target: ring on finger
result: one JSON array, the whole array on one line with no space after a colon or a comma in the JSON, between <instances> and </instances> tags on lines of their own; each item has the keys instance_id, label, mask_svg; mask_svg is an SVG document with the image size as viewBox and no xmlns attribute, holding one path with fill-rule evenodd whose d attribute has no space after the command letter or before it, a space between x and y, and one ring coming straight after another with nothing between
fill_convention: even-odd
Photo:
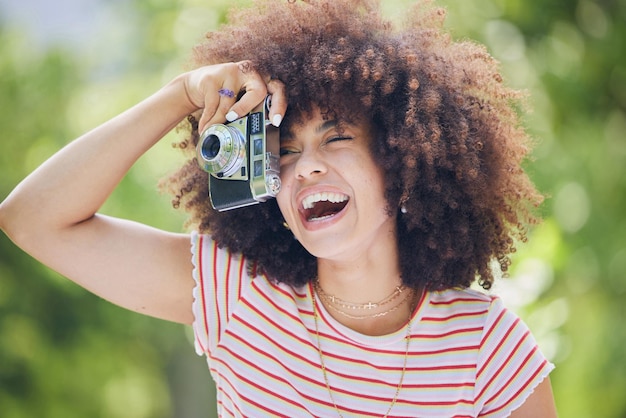
<instances>
[{"instance_id":1,"label":"ring on finger","mask_svg":"<svg viewBox=\"0 0 626 418\"><path fill-rule=\"evenodd\" d=\"M231 99L235 97L235 94L233 90L226 88L222 88L218 90L218 92L219 96L224 97L231 98Z\"/></svg>"}]
</instances>

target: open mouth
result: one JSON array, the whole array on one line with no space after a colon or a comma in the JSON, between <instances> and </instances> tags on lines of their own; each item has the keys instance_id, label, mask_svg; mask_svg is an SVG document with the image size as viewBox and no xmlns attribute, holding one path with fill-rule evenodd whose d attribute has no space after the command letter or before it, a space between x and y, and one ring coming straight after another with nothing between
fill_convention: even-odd
<instances>
[{"instance_id":1,"label":"open mouth","mask_svg":"<svg viewBox=\"0 0 626 418\"><path fill-rule=\"evenodd\" d=\"M328 192L323 192L321 193L316 193L308 196L303 199L302 204L303 212L305 219L309 222L319 221L327 219L342 211L348 203L349 197L340 193Z\"/></svg>"}]
</instances>

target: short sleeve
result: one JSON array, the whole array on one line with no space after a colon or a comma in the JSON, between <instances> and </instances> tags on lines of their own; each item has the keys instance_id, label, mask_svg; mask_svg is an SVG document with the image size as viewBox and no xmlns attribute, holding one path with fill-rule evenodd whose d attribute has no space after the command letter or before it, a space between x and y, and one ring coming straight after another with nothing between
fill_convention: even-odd
<instances>
[{"instance_id":1,"label":"short sleeve","mask_svg":"<svg viewBox=\"0 0 626 418\"><path fill-rule=\"evenodd\" d=\"M554 368L541 352L534 338L525 323L513 313L506 309L499 298L494 298L489 311L482 337L478 359L475 391L476 397L476 415L483 417L507 417L516 409L520 407L532 393L538 384L544 380Z\"/></svg>"},{"instance_id":2,"label":"short sleeve","mask_svg":"<svg viewBox=\"0 0 626 418\"><path fill-rule=\"evenodd\" d=\"M232 253L227 248L220 248L216 242L207 235L202 235L195 232L191 234L191 251L195 286L193 290L193 303L192 308L194 319L192 326L194 334L196 352L200 355L206 354L210 355L217 345L224 331L242 291L242 286L249 282L245 260L241 255Z\"/></svg>"}]
</instances>

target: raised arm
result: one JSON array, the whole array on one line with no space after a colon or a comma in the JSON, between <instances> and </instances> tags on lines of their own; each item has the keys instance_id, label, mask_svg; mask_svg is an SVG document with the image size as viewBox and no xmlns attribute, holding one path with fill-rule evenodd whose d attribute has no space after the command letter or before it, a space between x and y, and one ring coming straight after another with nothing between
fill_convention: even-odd
<instances>
[{"instance_id":1,"label":"raised arm","mask_svg":"<svg viewBox=\"0 0 626 418\"><path fill-rule=\"evenodd\" d=\"M285 106L280 82L268 82L243 63L231 63L197 69L181 75L142 102L72 142L53 156L19 184L0 206L0 226L15 243L34 257L92 292L123 307L153 316L178 322L191 323L191 291L192 285L188 236L165 232L143 225L97 214L98 210L137 159L189 114L203 107L199 129L213 123L223 123L228 112L244 115L264 99L268 91L275 94L270 115L284 114ZM238 101L217 94L222 87L237 91L245 88L246 94Z\"/></svg>"}]
</instances>

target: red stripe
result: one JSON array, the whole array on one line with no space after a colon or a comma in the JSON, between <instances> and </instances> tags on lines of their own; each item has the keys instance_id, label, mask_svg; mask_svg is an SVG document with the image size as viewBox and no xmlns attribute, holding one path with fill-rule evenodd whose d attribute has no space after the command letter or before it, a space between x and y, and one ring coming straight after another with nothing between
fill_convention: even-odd
<instances>
[{"instance_id":1,"label":"red stripe","mask_svg":"<svg viewBox=\"0 0 626 418\"><path fill-rule=\"evenodd\" d=\"M240 318L236 318L240 321L240 324L244 324L248 328L276 348L284 353L289 355L316 369L320 367L319 363L312 361L308 358L286 348L286 345L278 345L275 340L270 338L256 327L249 323L243 322ZM279 359L264 351L259 350L256 346L252 345L246 340L237 335L227 331L227 334L236 339L243 345L262 356L279 364L288 372L293 375L299 377L316 385L317 386L321 385L321 382L291 370ZM359 380L359 381L385 385L391 387L395 387L397 383L390 383L384 380L368 378L362 375L351 375L333 372L334 375L345 377L351 380ZM400 373L402 369L401 367L377 367L377 369ZM357 396L363 396L359 393L353 393ZM412 387L408 385L405 387ZM251 367L256 368L256 366Z\"/></svg>"},{"instance_id":2,"label":"red stripe","mask_svg":"<svg viewBox=\"0 0 626 418\"><path fill-rule=\"evenodd\" d=\"M438 334L411 334L411 338L433 339L437 339L445 337L459 334L479 332L483 332L483 327L478 327L462 328Z\"/></svg>"},{"instance_id":3,"label":"red stripe","mask_svg":"<svg viewBox=\"0 0 626 418\"><path fill-rule=\"evenodd\" d=\"M230 380L224 375L217 370L217 368L211 368L212 372L220 376L220 382L226 382L229 387L230 387L230 391L222 390L220 391L222 395L228 399L230 403L235 409L237 412L238 416L244 416L243 411L239 407L239 402L234 400L230 395L230 393L236 393L239 397L239 394L234 388ZM231 416L236 416L229 408L228 410ZM219 402L223 405L225 403Z\"/></svg>"},{"instance_id":4,"label":"red stripe","mask_svg":"<svg viewBox=\"0 0 626 418\"><path fill-rule=\"evenodd\" d=\"M234 334L227 331L228 335L237 340L243 345L254 351L263 357L270 360L275 363L280 365L284 370L286 372L293 376L309 382L315 386L325 387L325 384L319 380L313 379L311 376L299 373L297 370L292 370L287 366L278 358L270 355L270 354L260 350L256 346L252 345L245 339L239 335ZM267 370L259 368L256 363L250 361L233 352L229 349L225 348L232 355L240 359L245 363L249 365L251 369L257 370L261 373L287 384L293 388L296 392L300 393L297 388L292 385L285 379L277 375L272 374ZM300 360L321 371L320 365L311 361L304 357L296 354L291 351L287 350L282 346L277 345L273 341L266 338L266 340L289 355L296 357Z\"/></svg>"},{"instance_id":5,"label":"red stripe","mask_svg":"<svg viewBox=\"0 0 626 418\"><path fill-rule=\"evenodd\" d=\"M245 298L241 302L248 308L252 311L256 313L262 319L270 324L275 328L281 331L285 334L305 344L312 345L309 341L301 338L295 334L283 327L277 322L271 319L263 312L258 309L258 307L251 304ZM250 324L238 315L234 316L243 324L249 325Z\"/></svg>"},{"instance_id":6,"label":"red stripe","mask_svg":"<svg viewBox=\"0 0 626 418\"><path fill-rule=\"evenodd\" d=\"M345 341L345 339L338 336L343 336L342 332L333 326L331 322L327 316L327 312L322 309L318 309L318 313L325 325L331 329L337 336L326 333L320 330L319 335L338 344L346 346L350 348L353 347L351 343ZM411 320L413 320L419 316L421 310L425 304L426 297L426 293L423 294ZM399 351L395 351L380 349L376 349L372 347L368 347L367 350L372 353L379 354L386 354L397 355ZM443 350L439 351L427 351L409 352L413 355L418 354L441 353L447 352L448 350ZM449 350L453 352L465 350L475 349L478 347L469 346L471 347L459 347ZM314 295L311 282L309 288L312 295ZM412 334L410 335L411 339L416 337ZM350 361L354 361L354 359L350 359ZM318 305L320 304L316 301Z\"/></svg>"},{"instance_id":7,"label":"red stripe","mask_svg":"<svg viewBox=\"0 0 626 418\"><path fill-rule=\"evenodd\" d=\"M217 297L217 293L215 290L219 288L217 287L218 283L218 273L217 269L218 259L218 248L217 244L213 241L212 243L213 247L213 281L214 299L215 307L219 307ZM215 311L217 318L215 322L217 327L217 336L221 335L221 320L220 309L215 309ZM203 308L205 312L205 317L208 310L208 307L205 305ZM207 322L205 319L205 323ZM208 335L208 328L207 333Z\"/></svg>"},{"instance_id":8,"label":"red stripe","mask_svg":"<svg viewBox=\"0 0 626 418\"><path fill-rule=\"evenodd\" d=\"M270 338L264 333L252 324L244 321L236 314L234 317L244 326L260 336L277 348L288 354L292 357L310 365L316 368L319 367L319 364L304 356L297 352L287 349L284 344L280 344L278 339ZM251 348L265 356L278 361L276 358L270 357L267 353L257 350L257 347L251 346L239 335L231 333L227 330L227 334L243 342ZM308 341L300 338L296 336L292 335L293 338L299 342L296 344L305 344L312 348L316 348Z\"/></svg>"},{"instance_id":9,"label":"red stripe","mask_svg":"<svg viewBox=\"0 0 626 418\"><path fill-rule=\"evenodd\" d=\"M233 370L228 363L223 362L219 359L216 359L238 379L238 381L243 382L253 387L261 392L266 393L281 400L286 403L297 407L302 405L278 393L270 391L271 385L265 385L251 380ZM258 368L254 363L232 351L226 347L222 347L222 349L243 363L247 364L251 368L266 376L270 377L289 385L299 394L304 398L314 401L320 401L312 397L306 395L296 389L296 388L283 378L269 373L265 370ZM285 416L256 402L252 399L239 395L248 402L268 412L282 416ZM221 372L220 375L224 380L228 381L228 379ZM232 388L232 386L229 381L229 384ZM264 379L258 379L261 381Z\"/></svg>"},{"instance_id":10,"label":"red stripe","mask_svg":"<svg viewBox=\"0 0 626 418\"><path fill-rule=\"evenodd\" d=\"M217 305L218 310L224 309L225 317L227 322L230 317L230 311L229 313L230 306L229 302L230 280L232 259L232 255L229 249L226 247L226 268L225 266L223 281L222 286L215 288L216 297L221 292L217 291L223 287L223 305L221 304ZM217 335L221 335L221 333Z\"/></svg>"},{"instance_id":11,"label":"red stripe","mask_svg":"<svg viewBox=\"0 0 626 418\"><path fill-rule=\"evenodd\" d=\"M259 296L261 297L272 306L274 310L280 312L285 315L294 320L299 321L299 318L295 315L281 306L275 303L270 296L267 295L259 286L256 280L252 282L252 286ZM295 306L295 301L292 294L290 294L287 292L281 291L282 294L289 299L294 302ZM283 290L278 288L274 288L278 290ZM253 306L250 303L249 306Z\"/></svg>"},{"instance_id":12,"label":"red stripe","mask_svg":"<svg viewBox=\"0 0 626 418\"><path fill-rule=\"evenodd\" d=\"M470 370L475 369L475 364L462 364L460 365L444 365L440 366L420 367L411 367L407 366L407 372L415 371L416 372L432 372L441 371L464 370Z\"/></svg>"},{"instance_id":13,"label":"red stripe","mask_svg":"<svg viewBox=\"0 0 626 418\"><path fill-rule=\"evenodd\" d=\"M315 368L319 367L318 363L311 361L307 358L297 353L287 349L286 345L278 345L275 338L270 338L260 329L251 323L245 320L236 313L233 318L272 345L276 348L293 357ZM271 320L254 306L250 305L245 299L243 302L246 306L263 320L271 323L284 334L304 344L311 346L310 342L297 336L290 332L279 324ZM278 359L263 351L258 350L256 346L250 345L247 341L232 333L225 331L231 336L260 355L272 360L286 368L284 364ZM464 365L449 367L444 366L423 368L407 368L407 371L435 371L469 369L474 369L476 365ZM367 382L387 385L388 386L396 386L383 380L367 378L361 375L357 376L332 372L336 375L351 379L356 379ZM440 388L453 387L473 386L473 383L461 383L457 384L417 385L406 385L406 387ZM403 369L400 367L393 367L377 366L367 362L358 362L359 363L382 371L399 372ZM319 382L296 373L291 372L293 375L298 376L306 380L317 384ZM357 363L357 359L337 356L332 357L348 360L354 363ZM298 318L293 317L283 310L277 307L280 311L285 313L297 322ZM273 306L273 303L264 293L259 294L268 300ZM400 352L389 352L399 357ZM363 396L359 393L355 393L356 396Z\"/></svg>"},{"instance_id":14,"label":"red stripe","mask_svg":"<svg viewBox=\"0 0 626 418\"><path fill-rule=\"evenodd\" d=\"M436 306L443 305L450 305L454 304L458 302L483 303L490 303L490 301L489 300L485 300L477 297L457 297L459 298L454 298L446 300L441 301L431 300L429 303Z\"/></svg>"},{"instance_id":15,"label":"red stripe","mask_svg":"<svg viewBox=\"0 0 626 418\"><path fill-rule=\"evenodd\" d=\"M224 418L224 411L228 412L229 416L233 417L235 416L233 412L225 405L223 401L222 402L221 400L217 402L218 408L218 409L220 412L220 418ZM232 405L232 400L231 403Z\"/></svg>"},{"instance_id":16,"label":"red stripe","mask_svg":"<svg viewBox=\"0 0 626 418\"><path fill-rule=\"evenodd\" d=\"M199 236L198 244L198 256L197 260L198 268L198 272L199 290L202 303L203 318L205 334L208 338L209 329L208 328L208 322L206 306L206 298L204 288L203 267L203 236ZM201 346L206 353L206 348L202 347L202 343Z\"/></svg>"},{"instance_id":17,"label":"red stripe","mask_svg":"<svg viewBox=\"0 0 626 418\"><path fill-rule=\"evenodd\" d=\"M538 348L535 347L524 359L520 365L520 366L516 368L514 373L501 385L501 387L492 397L485 401L485 404L489 404L502 393L521 372L534 354ZM504 364L497 372L490 381L489 384L490 386L492 382L500 374L504 366ZM519 348L519 344L513 352L513 353L517 351L517 348ZM483 393L480 394L482 397ZM507 361L508 364L508 358Z\"/></svg>"},{"instance_id":18,"label":"red stripe","mask_svg":"<svg viewBox=\"0 0 626 418\"><path fill-rule=\"evenodd\" d=\"M497 326L502 319L506 311L502 310L492 325L487 331L483 337L481 341L481 346L484 345L485 341L487 341L492 333L497 327Z\"/></svg>"},{"instance_id":19,"label":"red stripe","mask_svg":"<svg viewBox=\"0 0 626 418\"><path fill-rule=\"evenodd\" d=\"M277 409L282 410L291 406L300 411L313 404L333 408L330 398L319 395L325 392L325 383L321 378L319 362L311 361L311 349L317 349L311 338L305 338L306 332L313 333L311 317L313 312L302 307L302 299L310 296L305 291L301 296L296 289L291 291L264 277L269 288L262 282L257 281L243 282L247 275L245 257L232 259L229 250L219 253L214 243L213 283L215 287L214 297L224 301L211 308L210 315L205 303L203 252L202 248L198 249L199 281L203 306L204 325L207 336L214 323L208 321L216 310L219 337L223 332L234 340L232 345L220 346L228 356L233 356L234 362L224 363L225 358L211 358L223 366L219 368L237 384L242 383L250 386L252 400L239 394L233 405L246 403L260 410L259 414L267 413L273 416L284 416L272 410L272 406L258 404L265 398L253 396L253 392L277 399ZM420 321L433 321L431 327L436 328L443 322L450 321L447 332L439 333L411 334L411 339L429 340L482 332L482 338L477 334L472 335L472 342L480 339L480 344L426 351L416 343L416 350L409 352L411 356L431 356L483 349L489 341L497 344L493 352L485 353L489 355L478 371L475 364L433 366L416 368L407 367L406 372L423 373L462 370L476 370L477 377L490 371L489 380L477 399L491 395L483 405L498 408L484 413L493 414L505 408L521 396L545 366L545 360L527 381L520 382L532 365L536 348L523 359L522 366L510 377L507 373L506 366L514 362L518 364L520 360L514 358L527 337L527 332L520 339L511 337L518 334L519 319L514 321L502 311L488 329L478 325L470 318L478 318L489 313L489 309L484 309L475 303L488 305L489 301L465 297L431 303L436 311L438 306L452 305L456 303L472 303L467 310L474 308L482 311L457 313L446 317L429 316ZM378 367L365 361L360 361L344 353L343 346L354 347L342 335L340 331L336 330L339 337L319 332L337 354L324 352L324 356L351 363L356 367L368 367L399 374L401 367L386 366ZM402 385L408 390L405 396L409 397L409 389L442 390L455 388L474 387L474 382L453 380L446 384L445 375L439 381L444 383L427 383L433 379L421 380L413 385L408 384ZM357 373L363 370L340 369L344 374L328 370L328 374L352 380L356 379L367 384L391 385L387 382L371 378L376 373L353 376L345 373ZM406 405L447 406L458 404L471 405L475 402L464 399L442 402L435 401L432 396L424 401L398 398L398 402ZM378 391L368 396L354 392L354 386L346 385L343 389L332 387L334 392L365 400L370 399L376 402L389 400ZM235 386L212 364L211 369L224 380L220 392L227 407L230 399L228 394ZM230 319L231 312L235 323L239 323L244 331L233 334L231 327L221 327L220 313ZM404 355L404 350L394 351L362 347L363 352L395 356ZM300 384L294 383L295 377L317 388L317 391L302 393L296 387L306 391ZM507 399L498 400L509 386L513 389L524 385ZM373 412L366 412L353 409L345 409L340 405L342 411L376 417ZM319 315L329 328L334 329L327 319L329 314L324 310ZM285 367L286 358L297 363L302 362L302 367ZM248 369L240 375L231 368L232 363ZM303 331L294 333L292 321L302 325ZM228 302L242 302L237 311L228 312L233 305ZM245 299L241 299L242 288L249 283L253 292L246 286ZM510 325L504 334L498 329L507 323ZM224 282L218 279L218 271L225 273ZM288 387L286 391L273 391L278 386ZM305 350L299 349L299 353L290 350L305 345ZM354 408L365 408L365 404L355 403ZM503 387L494 387L494 382L501 383L506 382ZM290 303L283 304L280 298L288 298ZM232 284L231 273L234 280L238 274L239 281ZM472 326L462 328L462 321ZM497 357L502 357L502 364L496 362ZM286 304L292 306L291 310L285 309ZM421 309L423 297L416 312ZM263 352L263 347L273 347ZM454 319L460 319L458 327ZM226 260L216 258L218 254ZM268 329L274 331L268 336ZM314 396L323 397L318 400ZM498 404L506 401L505 405Z\"/></svg>"},{"instance_id":20,"label":"red stripe","mask_svg":"<svg viewBox=\"0 0 626 418\"><path fill-rule=\"evenodd\" d=\"M295 358L316 368L320 366L318 364L299 354L286 348L286 346L277 344L275 340L270 338L255 326L237 315L234 317L242 324L258 335L262 337L276 348ZM407 372L423 372L453 370L474 369L476 365L458 365L454 366L435 366L423 368L417 367L407 367ZM358 361L353 358L331 355L325 351L324 356L332 357L371 367L377 370L392 372L400 372L403 368L388 366L379 366L363 361ZM367 378L362 375L351 375L329 371L337 376L354 380L355 379L366 382L382 384L389 386L394 386L396 385L383 380ZM252 346L238 335L233 334L227 331L228 334L259 354L276 362L284 366L282 362L278 359L269 355L265 352L258 350L256 346ZM454 387L473 386L473 383L460 383L458 384L415 385L404 385L408 388L413 387L417 388L422 387L426 388L430 387L435 388ZM280 327L283 333L305 344L311 346L309 342L298 337ZM308 379L298 374L294 373L292 374L317 383L317 381ZM262 317L261 313L257 311L255 307L247 305L252 309ZM397 357L400 353L394 353ZM362 396L358 392L356 396Z\"/></svg>"},{"instance_id":21,"label":"red stripe","mask_svg":"<svg viewBox=\"0 0 626 418\"><path fill-rule=\"evenodd\" d=\"M303 356L298 353L288 349L285 345L279 345L276 339L268 338L265 332L254 325L235 314L234 318L238 320L240 324L245 326L271 343L274 347L278 348L293 357L315 367L319 367L318 363L312 361L308 358ZM407 367L407 372L429 372L438 371L475 369L475 364L465 364L463 365L451 365L423 367ZM382 371L398 371L402 368L379 366L366 362L358 362L356 359L337 356L330 356L341 359L347 359L353 363L357 363L375 368ZM284 334L289 336L300 343L305 344L317 350L317 347L313 346L308 340L301 338L276 324ZM253 306L244 301L247 306L266 321L270 321L266 317ZM362 346L363 350L370 352L381 350L371 350ZM399 352L388 352L387 354L399 355ZM228 334L240 339L239 335ZM357 378L363 380L362 375ZM267 353L261 352L264 356ZM256 348L251 346L256 352ZM325 352L325 356L329 353Z\"/></svg>"},{"instance_id":22,"label":"red stripe","mask_svg":"<svg viewBox=\"0 0 626 418\"><path fill-rule=\"evenodd\" d=\"M478 378L487 367L493 359L500 351L500 350L513 331L516 327L520 320L518 317L509 327L506 332L506 333L501 336L498 343L482 366L477 372L477 376ZM502 315L498 318L498 322L500 322L499 320L502 316ZM483 339L483 343L487 340ZM527 332L523 337L526 337ZM484 346L481 344L481 348ZM494 326L492 330L496 327ZM507 362L509 359L507 357Z\"/></svg>"},{"instance_id":23,"label":"red stripe","mask_svg":"<svg viewBox=\"0 0 626 418\"><path fill-rule=\"evenodd\" d=\"M515 345L511 350L505 360L496 371L491 374L491 378L487 381L482 391L479 393L478 398L481 398L485 392L500 375L501 373L510 362L515 355L522 344L524 340L529 334L528 331ZM526 363L531 355L536 351L536 346L531 352L524 360L521 367L516 368L516 371L506 383L507 386L513 378L518 374L521 369ZM504 384L502 388L498 393L500 393L505 388ZM477 376L481 373L479 372ZM481 371L485 369L483 368Z\"/></svg>"},{"instance_id":24,"label":"red stripe","mask_svg":"<svg viewBox=\"0 0 626 418\"><path fill-rule=\"evenodd\" d=\"M462 351L474 351L479 349L480 345L471 345L467 346L463 346L453 347L436 350L409 350L409 356L431 355L451 353L456 353ZM371 353L378 354L396 355L399 353L404 354L404 350L398 351L393 351L389 350L377 349L370 347L366 347L367 351ZM353 347L344 341L344 340L320 331L320 337L324 337L325 339L334 341L336 343L341 343L349 347ZM335 353L330 352L328 357L333 357L342 360L347 360L351 362L355 362L355 359L334 354ZM337 348L337 351L341 351L341 348Z\"/></svg>"},{"instance_id":25,"label":"red stripe","mask_svg":"<svg viewBox=\"0 0 626 418\"><path fill-rule=\"evenodd\" d=\"M483 315L488 312L488 309L475 312L463 312L443 317L423 317L421 321L442 322L449 321L449 320L466 317L478 317Z\"/></svg>"},{"instance_id":26,"label":"red stripe","mask_svg":"<svg viewBox=\"0 0 626 418\"><path fill-rule=\"evenodd\" d=\"M196 337L195 340L200 348L200 349L203 353L207 353L208 351L207 347L204 347L204 346L198 337Z\"/></svg>"},{"instance_id":27,"label":"red stripe","mask_svg":"<svg viewBox=\"0 0 626 418\"><path fill-rule=\"evenodd\" d=\"M524 384L505 404L501 405L497 408L486 412L479 416L488 416L498 412L507 407L515 400L518 399L519 395L528 388L529 384L530 385L545 366L547 362L543 361L541 364Z\"/></svg>"},{"instance_id":28,"label":"red stripe","mask_svg":"<svg viewBox=\"0 0 626 418\"><path fill-rule=\"evenodd\" d=\"M237 300L238 302L241 298L241 293L243 280L245 272L244 270L246 265L246 262L243 256L240 259L239 275L239 279L237 285Z\"/></svg>"}]
</instances>

